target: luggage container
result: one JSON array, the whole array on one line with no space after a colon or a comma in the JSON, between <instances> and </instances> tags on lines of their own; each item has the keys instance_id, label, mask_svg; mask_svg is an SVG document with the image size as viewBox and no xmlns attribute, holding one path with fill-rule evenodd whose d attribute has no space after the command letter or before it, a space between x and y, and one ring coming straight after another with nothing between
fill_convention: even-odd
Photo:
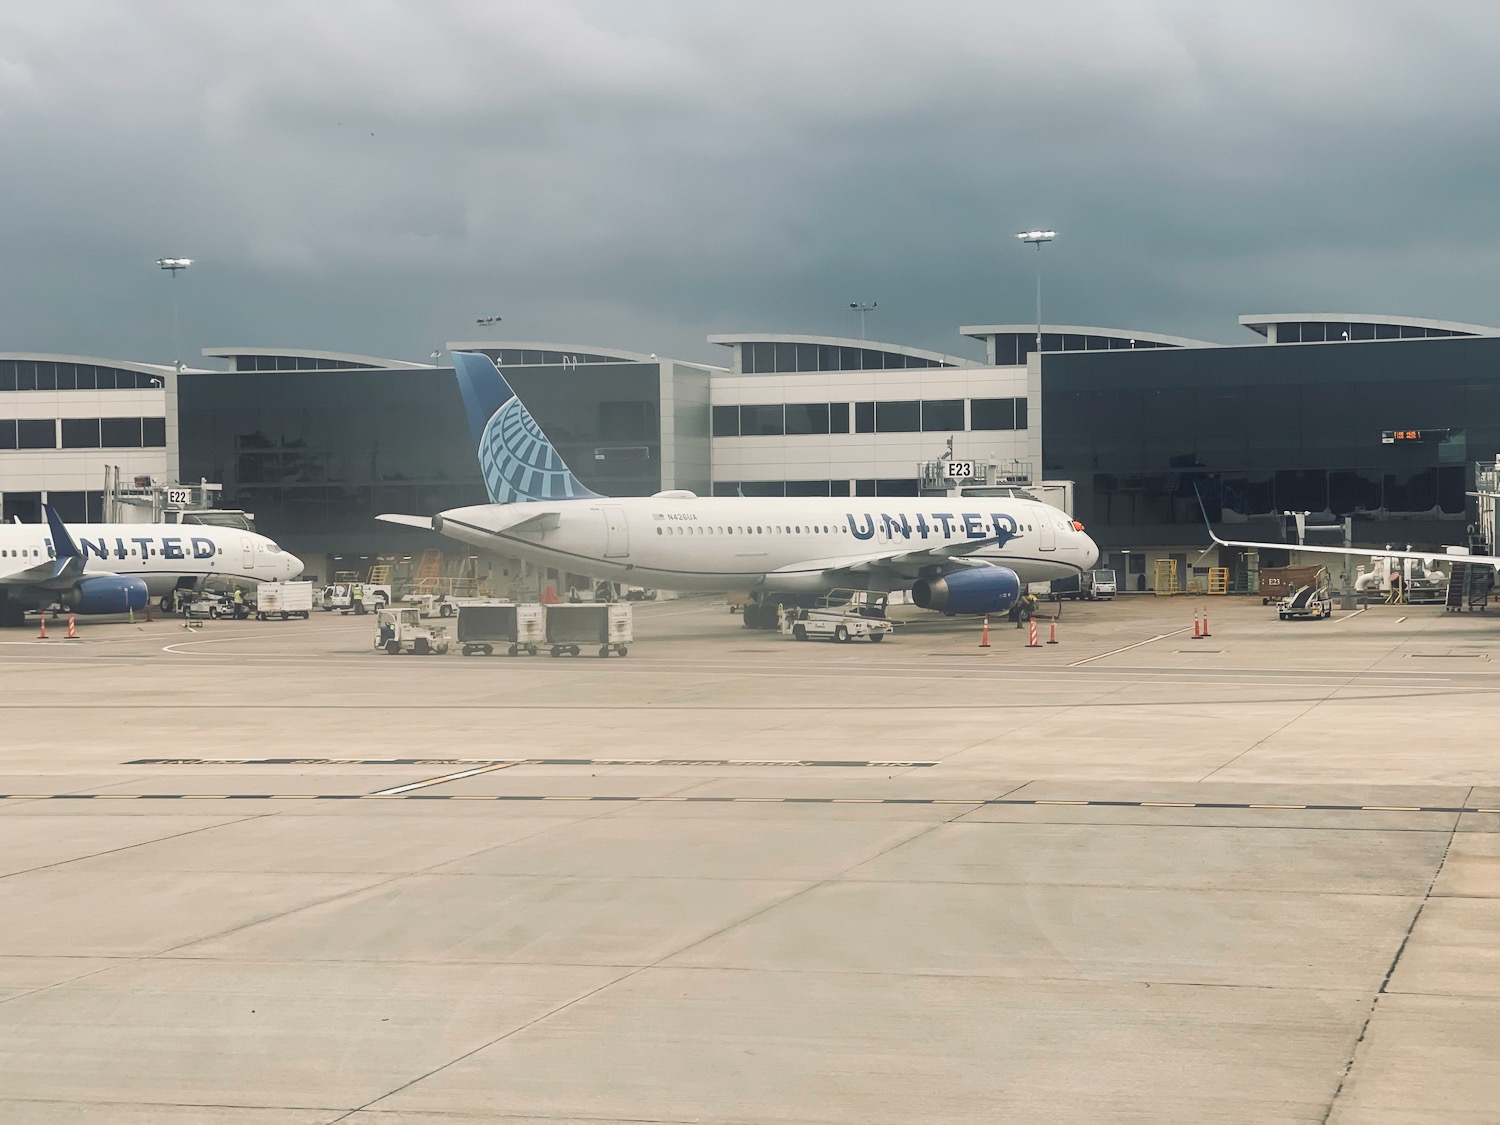
<instances>
[{"instance_id":1,"label":"luggage container","mask_svg":"<svg viewBox=\"0 0 1500 1125\"><path fill-rule=\"evenodd\" d=\"M310 618L313 602L313 587L311 581L280 583L262 583L257 586L255 601L255 617L263 622L274 616L286 621L290 617Z\"/></svg>"},{"instance_id":2,"label":"luggage container","mask_svg":"<svg viewBox=\"0 0 1500 1125\"><path fill-rule=\"evenodd\" d=\"M546 611L546 640L554 657L567 653L575 656L579 655L581 645L598 645L599 657L608 657L612 651L621 656L627 655L627 646L632 640L633 607L627 603L581 603L550 605Z\"/></svg>"},{"instance_id":3,"label":"luggage container","mask_svg":"<svg viewBox=\"0 0 1500 1125\"><path fill-rule=\"evenodd\" d=\"M1294 588L1306 586L1312 584L1323 567L1313 565L1309 566L1264 567L1259 570L1259 585L1258 592L1262 597L1262 605L1268 605L1277 602L1291 593Z\"/></svg>"},{"instance_id":4,"label":"luggage container","mask_svg":"<svg viewBox=\"0 0 1500 1125\"><path fill-rule=\"evenodd\" d=\"M538 652L538 646L545 640L544 607L539 604L488 603L470 603L459 606L457 636L463 655L492 655L497 647L505 646L508 656L515 656L523 650L534 657Z\"/></svg>"}]
</instances>

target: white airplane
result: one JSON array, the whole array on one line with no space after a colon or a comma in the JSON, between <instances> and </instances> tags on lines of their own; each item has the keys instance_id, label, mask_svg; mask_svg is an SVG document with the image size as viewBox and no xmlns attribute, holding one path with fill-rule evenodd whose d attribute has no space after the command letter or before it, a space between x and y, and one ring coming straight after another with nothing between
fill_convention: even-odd
<instances>
[{"instance_id":1,"label":"white airplane","mask_svg":"<svg viewBox=\"0 0 1500 1125\"><path fill-rule=\"evenodd\" d=\"M384 521L429 529L496 553L597 578L674 591L751 591L744 618L747 627L775 627L775 607L843 587L885 592L910 588L916 605L949 615L1005 612L1029 583L1079 574L1098 560L1097 546L1072 517L1034 498L701 498L688 491L667 491L648 497L606 498L579 483L487 355L453 352L455 368L491 503L448 510L436 516L380 515Z\"/></svg>"},{"instance_id":2,"label":"white airplane","mask_svg":"<svg viewBox=\"0 0 1500 1125\"><path fill-rule=\"evenodd\" d=\"M0 524L0 625L23 625L25 612L59 603L78 614L117 614L144 608L149 598L214 579L232 583L288 580L301 574L303 563L264 536L245 530L204 525L118 524L81 524L70 530L50 505L44 505L47 524Z\"/></svg>"}]
</instances>

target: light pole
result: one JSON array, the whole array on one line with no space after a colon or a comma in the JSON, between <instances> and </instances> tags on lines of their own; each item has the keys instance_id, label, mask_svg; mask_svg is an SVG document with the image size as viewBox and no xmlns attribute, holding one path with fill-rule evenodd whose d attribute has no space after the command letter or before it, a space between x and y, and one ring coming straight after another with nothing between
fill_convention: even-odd
<instances>
[{"instance_id":1,"label":"light pole","mask_svg":"<svg viewBox=\"0 0 1500 1125\"><path fill-rule=\"evenodd\" d=\"M490 327L501 322L503 317L497 316L481 316L476 319L476 323L481 326Z\"/></svg>"},{"instance_id":2,"label":"light pole","mask_svg":"<svg viewBox=\"0 0 1500 1125\"><path fill-rule=\"evenodd\" d=\"M850 302L848 307L852 310L857 311L860 315L861 337L863 341L866 337L866 314L877 307L878 303L873 301L868 303L858 302Z\"/></svg>"},{"instance_id":3,"label":"light pole","mask_svg":"<svg viewBox=\"0 0 1500 1125\"><path fill-rule=\"evenodd\" d=\"M1034 245L1039 253L1042 244L1054 240L1056 231L1044 230L1031 230L1018 233L1016 236L1021 242ZM1039 356L1042 349L1041 278L1041 261L1038 256L1037 263L1036 298L1036 350Z\"/></svg>"},{"instance_id":4,"label":"light pole","mask_svg":"<svg viewBox=\"0 0 1500 1125\"><path fill-rule=\"evenodd\" d=\"M179 358L174 358L174 367L179 373L184 365L181 360L179 302L175 282L176 275L191 266L193 260L185 257L165 257L156 261L160 269L169 272L174 281L172 288L173 294L173 320L174 350Z\"/></svg>"}]
</instances>

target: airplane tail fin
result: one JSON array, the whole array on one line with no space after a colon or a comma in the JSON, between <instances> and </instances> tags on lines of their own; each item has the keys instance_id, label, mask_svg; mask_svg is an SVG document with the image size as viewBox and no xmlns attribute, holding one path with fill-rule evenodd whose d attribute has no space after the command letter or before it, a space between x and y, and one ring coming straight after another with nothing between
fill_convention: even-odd
<instances>
[{"instance_id":1,"label":"airplane tail fin","mask_svg":"<svg viewBox=\"0 0 1500 1125\"><path fill-rule=\"evenodd\" d=\"M599 496L580 483L488 356L482 353L453 352L454 367L489 497L492 503L510 503L580 499Z\"/></svg>"},{"instance_id":2,"label":"airplane tail fin","mask_svg":"<svg viewBox=\"0 0 1500 1125\"><path fill-rule=\"evenodd\" d=\"M60 516L51 504L44 504L43 509L51 533L54 557L53 578L58 577L71 568L81 567L82 562L80 549Z\"/></svg>"}]
</instances>

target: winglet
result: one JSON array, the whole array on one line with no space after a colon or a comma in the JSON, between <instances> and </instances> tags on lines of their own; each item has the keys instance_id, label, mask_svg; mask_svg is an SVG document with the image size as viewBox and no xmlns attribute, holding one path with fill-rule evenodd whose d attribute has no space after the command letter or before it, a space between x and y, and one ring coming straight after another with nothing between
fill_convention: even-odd
<instances>
[{"instance_id":1,"label":"winglet","mask_svg":"<svg viewBox=\"0 0 1500 1125\"><path fill-rule=\"evenodd\" d=\"M1206 506L1196 481L1193 485L1196 498L1198 499L1200 510L1204 520L1206 529L1214 543L1221 546L1231 546L1231 544L1217 536L1212 527L1206 510Z\"/></svg>"}]
</instances>

